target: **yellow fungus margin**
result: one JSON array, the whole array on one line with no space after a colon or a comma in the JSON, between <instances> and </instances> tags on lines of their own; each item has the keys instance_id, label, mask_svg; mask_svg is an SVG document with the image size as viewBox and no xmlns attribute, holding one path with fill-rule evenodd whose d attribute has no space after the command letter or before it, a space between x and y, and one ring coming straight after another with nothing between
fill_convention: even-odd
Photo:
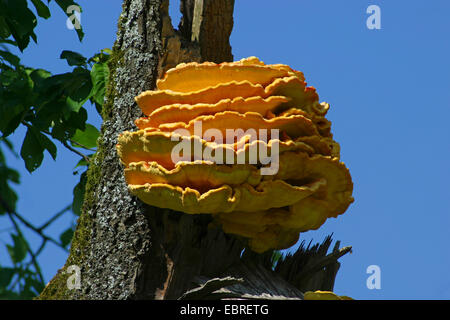
<instances>
[{"instance_id":1,"label":"yellow fungus margin","mask_svg":"<svg viewBox=\"0 0 450 320\"><path fill-rule=\"evenodd\" d=\"M340 146L333 138L330 121L325 117L330 107L326 102L320 102L316 89L307 85L303 73L283 64L266 64L253 56L236 62L226 63L183 63L168 71L157 82L157 89L143 92L135 99L145 116L135 120L138 131L124 132L118 136L117 150L124 169L124 173L130 192L149 205L191 214L212 214L214 223L222 227L224 232L236 235L247 242L249 248L257 252L291 247L297 241L300 233L318 228L329 218L335 218L344 213L353 201L353 183L348 169L340 160ZM307 292L304 299L342 298L332 293L324 292Z\"/></svg>"}]
</instances>

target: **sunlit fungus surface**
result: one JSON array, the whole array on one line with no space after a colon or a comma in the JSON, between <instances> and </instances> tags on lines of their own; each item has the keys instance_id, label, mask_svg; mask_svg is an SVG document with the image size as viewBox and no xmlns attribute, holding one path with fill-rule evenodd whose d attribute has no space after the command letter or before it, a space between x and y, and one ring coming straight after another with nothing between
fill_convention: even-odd
<instances>
[{"instance_id":1,"label":"sunlit fungus surface","mask_svg":"<svg viewBox=\"0 0 450 320\"><path fill-rule=\"evenodd\" d=\"M304 293L304 300L354 300L350 297L346 296L340 296L330 291L322 291L318 290L320 291L308 291Z\"/></svg>"},{"instance_id":2,"label":"sunlit fungus surface","mask_svg":"<svg viewBox=\"0 0 450 320\"><path fill-rule=\"evenodd\" d=\"M349 171L340 160L340 145L332 139L331 122L325 118L329 105L320 101L315 89L307 86L302 73L282 64L266 65L254 56L231 63L183 63L168 71L157 82L157 89L141 93L135 100L145 116L135 121L138 131L124 132L118 138L117 150L124 168L125 176L130 192L149 205L191 214L211 214L225 232L242 237L253 251L262 252L271 249L285 249L295 244L301 232L319 228L327 219L344 213L352 202L353 185Z\"/></svg>"}]
</instances>

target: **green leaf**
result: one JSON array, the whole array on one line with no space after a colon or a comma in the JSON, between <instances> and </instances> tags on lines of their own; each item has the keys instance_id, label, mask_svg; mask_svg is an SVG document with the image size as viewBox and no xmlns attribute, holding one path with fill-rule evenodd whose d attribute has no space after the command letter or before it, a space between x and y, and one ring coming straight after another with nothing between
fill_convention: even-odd
<instances>
[{"instance_id":1,"label":"green leaf","mask_svg":"<svg viewBox=\"0 0 450 320\"><path fill-rule=\"evenodd\" d=\"M8 206L10 209L15 210L16 203L18 199L17 195L7 184L3 183L0 186L0 191L2 195L2 197L4 201ZM4 215L7 211L1 204L0 207L0 215Z\"/></svg>"},{"instance_id":2,"label":"green leaf","mask_svg":"<svg viewBox=\"0 0 450 320\"><path fill-rule=\"evenodd\" d=\"M69 228L63 232L60 236L60 240L62 245L65 247L67 247L70 243L72 239L74 232L72 228Z\"/></svg>"},{"instance_id":3,"label":"green leaf","mask_svg":"<svg viewBox=\"0 0 450 320\"><path fill-rule=\"evenodd\" d=\"M10 182L16 183L20 183L20 177L19 173L15 170L8 167L5 162L5 158L0 147L0 194L5 205L0 205L0 215L4 214L8 211L14 211L16 206L17 199L18 199L17 195L14 191L10 186ZM4 142L8 140L2 139L0 140Z\"/></svg>"},{"instance_id":4,"label":"green leaf","mask_svg":"<svg viewBox=\"0 0 450 320\"><path fill-rule=\"evenodd\" d=\"M40 281L39 281L33 277L27 277L26 279L26 283L34 289L34 291L31 298L32 298L42 292L45 287L45 284Z\"/></svg>"},{"instance_id":5,"label":"green leaf","mask_svg":"<svg viewBox=\"0 0 450 320\"><path fill-rule=\"evenodd\" d=\"M94 127L94 126L90 124L86 124L86 129L83 131L77 129L75 135L70 139L76 143L71 145L75 147L83 148L81 147L83 146L90 149L95 148L96 148L97 144L97 140L100 134L98 129ZM75 144L77 143L81 145L79 145Z\"/></svg>"},{"instance_id":6,"label":"green leaf","mask_svg":"<svg viewBox=\"0 0 450 320\"><path fill-rule=\"evenodd\" d=\"M69 8L74 5L78 6L80 10L81 13L82 11L82 7L72 0L55 0L55 1L58 5L70 19L73 14L74 16L74 12L72 11L68 11ZM81 28L76 30L80 43L82 41L84 37L84 33L81 26Z\"/></svg>"},{"instance_id":7,"label":"green leaf","mask_svg":"<svg viewBox=\"0 0 450 320\"><path fill-rule=\"evenodd\" d=\"M19 300L19 295L13 291L9 290L4 291L6 292L0 292L0 299L3 300Z\"/></svg>"},{"instance_id":8,"label":"green leaf","mask_svg":"<svg viewBox=\"0 0 450 320\"><path fill-rule=\"evenodd\" d=\"M66 107L65 111L71 111L78 112L79 110L90 97L92 89L92 83L90 73L87 69L80 67L76 67L65 82L64 84L63 91L68 97L66 103ZM65 112L65 116L69 116L67 112Z\"/></svg>"},{"instance_id":9,"label":"green leaf","mask_svg":"<svg viewBox=\"0 0 450 320\"><path fill-rule=\"evenodd\" d=\"M20 176L18 172L16 170L9 168L2 164L0 164L0 179L3 180L10 180L10 181L18 184L20 181Z\"/></svg>"},{"instance_id":10,"label":"green leaf","mask_svg":"<svg viewBox=\"0 0 450 320\"><path fill-rule=\"evenodd\" d=\"M10 209L15 210L16 203L18 199L18 197L16 193L5 183L1 183L0 186L0 191L2 195L2 197L4 201L8 206ZM1 204L0 206L0 215L2 215L6 213L8 208L4 208Z\"/></svg>"},{"instance_id":11,"label":"green leaf","mask_svg":"<svg viewBox=\"0 0 450 320\"><path fill-rule=\"evenodd\" d=\"M17 235L11 234L11 236L13 240L14 245L13 246L9 245L6 245L8 250L8 252L14 264L16 264L24 260L27 254L28 246L27 242L26 241L22 235Z\"/></svg>"},{"instance_id":12,"label":"green leaf","mask_svg":"<svg viewBox=\"0 0 450 320\"><path fill-rule=\"evenodd\" d=\"M14 106L10 106L7 104L0 104L0 130L3 134L3 138L8 136L15 131L15 130L20 124L22 118L25 112L26 112L21 105Z\"/></svg>"},{"instance_id":13,"label":"green leaf","mask_svg":"<svg viewBox=\"0 0 450 320\"><path fill-rule=\"evenodd\" d=\"M1 39L2 35L0 33L0 43L4 43L9 44L15 46L17 46L17 44L14 40L8 39ZM0 28L1 30L1 25L2 17L0 17Z\"/></svg>"},{"instance_id":14,"label":"green leaf","mask_svg":"<svg viewBox=\"0 0 450 320\"><path fill-rule=\"evenodd\" d=\"M75 102L83 106L90 97L90 95L92 88L92 84L90 78L86 79L87 78L81 78L81 76L79 80L82 80L76 84L80 86L76 90L72 90L72 91L69 96L70 99Z\"/></svg>"},{"instance_id":15,"label":"green leaf","mask_svg":"<svg viewBox=\"0 0 450 320\"><path fill-rule=\"evenodd\" d=\"M95 108L98 113L101 117L103 116L102 113L103 105L99 104L96 102L94 102Z\"/></svg>"},{"instance_id":16,"label":"green leaf","mask_svg":"<svg viewBox=\"0 0 450 320\"><path fill-rule=\"evenodd\" d=\"M275 269L276 265L277 265L279 260L283 257L282 253L278 250L273 251L271 258L272 268L273 269Z\"/></svg>"},{"instance_id":17,"label":"green leaf","mask_svg":"<svg viewBox=\"0 0 450 320\"><path fill-rule=\"evenodd\" d=\"M87 61L87 59L80 54L76 52L66 50L62 52L60 56L60 59L66 59L68 64L71 66L85 66Z\"/></svg>"},{"instance_id":18,"label":"green leaf","mask_svg":"<svg viewBox=\"0 0 450 320\"><path fill-rule=\"evenodd\" d=\"M0 57L7 61L8 62L12 65L17 67L18 66L20 62L20 58L13 54L7 51L0 50Z\"/></svg>"},{"instance_id":19,"label":"green leaf","mask_svg":"<svg viewBox=\"0 0 450 320\"><path fill-rule=\"evenodd\" d=\"M68 97L66 101L65 115L67 115L66 120L70 116L70 112L74 112L76 113L80 110L83 105L84 104L73 100L72 98Z\"/></svg>"},{"instance_id":20,"label":"green leaf","mask_svg":"<svg viewBox=\"0 0 450 320\"><path fill-rule=\"evenodd\" d=\"M90 97L92 86L90 71L82 67L76 67L72 72L50 76L50 74L44 70L35 70L31 72L30 76L34 83L33 93L36 95L34 113L30 112L32 116L28 121L32 123L35 128L41 131L51 131L52 137L59 140L64 143L75 135L77 129L84 131L86 127L87 113L83 106ZM0 103L0 112L2 107Z\"/></svg>"},{"instance_id":21,"label":"green leaf","mask_svg":"<svg viewBox=\"0 0 450 320\"><path fill-rule=\"evenodd\" d=\"M53 125L51 133L53 137L61 141L65 141L71 138L75 133L77 129L85 130L87 117L87 112L85 108L80 108L79 112L70 112L67 120L59 121Z\"/></svg>"},{"instance_id":22,"label":"green leaf","mask_svg":"<svg viewBox=\"0 0 450 320\"><path fill-rule=\"evenodd\" d=\"M84 199L86 184L87 180L86 171L81 174L80 179L80 180L73 190L73 199L72 210L77 216L81 216L82 207Z\"/></svg>"},{"instance_id":23,"label":"green leaf","mask_svg":"<svg viewBox=\"0 0 450 320\"><path fill-rule=\"evenodd\" d=\"M109 77L109 69L107 63L98 63L93 65L91 72L91 77L93 86L91 94L94 101L99 104L103 106L104 100L105 92Z\"/></svg>"},{"instance_id":24,"label":"green leaf","mask_svg":"<svg viewBox=\"0 0 450 320\"><path fill-rule=\"evenodd\" d=\"M29 128L23 142L20 154L25 163L26 168L30 173L37 169L41 165L43 158L43 149L35 132L35 131Z\"/></svg>"},{"instance_id":25,"label":"green leaf","mask_svg":"<svg viewBox=\"0 0 450 320\"><path fill-rule=\"evenodd\" d=\"M1 268L0 266L0 291L2 287L3 288L6 288L10 283L16 272L16 269L12 268Z\"/></svg>"},{"instance_id":26,"label":"green leaf","mask_svg":"<svg viewBox=\"0 0 450 320\"><path fill-rule=\"evenodd\" d=\"M43 69L36 69L31 72L30 77L34 83L34 84L39 86L42 85L44 80L52 76L50 72Z\"/></svg>"},{"instance_id":27,"label":"green leaf","mask_svg":"<svg viewBox=\"0 0 450 320\"><path fill-rule=\"evenodd\" d=\"M112 49L108 48L103 49L100 51L103 53L107 53L105 54L111 55L113 53Z\"/></svg>"},{"instance_id":28,"label":"green leaf","mask_svg":"<svg viewBox=\"0 0 450 320\"><path fill-rule=\"evenodd\" d=\"M12 154L13 153L16 158L18 157L18 156L15 151L14 149L14 145L8 140L10 139L4 138L0 138L0 142L3 142L9 150ZM1 155L1 150L0 149L0 153ZM0 160L0 162L3 161L1 160ZM1 159L1 157L0 155L0 159Z\"/></svg>"},{"instance_id":29,"label":"green leaf","mask_svg":"<svg viewBox=\"0 0 450 320\"><path fill-rule=\"evenodd\" d=\"M54 143L47 137L43 134L40 134L39 136L40 142L43 148L48 151L51 156L54 159L52 160L56 160L57 153L57 149Z\"/></svg>"},{"instance_id":30,"label":"green leaf","mask_svg":"<svg viewBox=\"0 0 450 320\"><path fill-rule=\"evenodd\" d=\"M57 149L53 142L43 134L34 128L33 127L29 127L26 135L23 142L20 154L22 158L25 162L25 166L30 173L37 169L41 164L44 156L43 155L44 150L47 150L49 152L53 159L56 159Z\"/></svg>"},{"instance_id":31,"label":"green leaf","mask_svg":"<svg viewBox=\"0 0 450 320\"><path fill-rule=\"evenodd\" d=\"M31 290L31 284L26 278L25 281L21 290L19 293L19 296L20 300L29 300L33 299L36 295L36 293Z\"/></svg>"},{"instance_id":32,"label":"green leaf","mask_svg":"<svg viewBox=\"0 0 450 320\"><path fill-rule=\"evenodd\" d=\"M11 69L0 72L0 130L5 137L14 132L30 109L33 101L33 82L29 75L29 70L21 66L13 70Z\"/></svg>"},{"instance_id":33,"label":"green leaf","mask_svg":"<svg viewBox=\"0 0 450 320\"><path fill-rule=\"evenodd\" d=\"M47 77L43 80L41 85L39 89L44 93L51 96L58 96L60 95L64 92L65 86L69 85L70 86L72 75L71 73L62 73L64 74L59 74L51 76L52 77Z\"/></svg>"},{"instance_id":34,"label":"green leaf","mask_svg":"<svg viewBox=\"0 0 450 320\"><path fill-rule=\"evenodd\" d=\"M83 131L85 130L87 117L88 117L86 109L82 107L83 108L80 108L78 112L71 112L68 119L65 123L65 126L70 128L73 129L73 134L71 135L72 137L75 133L77 128Z\"/></svg>"},{"instance_id":35,"label":"green leaf","mask_svg":"<svg viewBox=\"0 0 450 320\"><path fill-rule=\"evenodd\" d=\"M7 25L5 18L0 15L0 38L4 38L1 41L7 43L5 42L9 40L4 40L6 39L11 35L10 31ZM14 40L14 45L18 46L17 45L17 44Z\"/></svg>"},{"instance_id":36,"label":"green leaf","mask_svg":"<svg viewBox=\"0 0 450 320\"><path fill-rule=\"evenodd\" d=\"M90 165L89 164L84 158L81 158L78 162L74 168L75 169L79 167L86 166ZM91 154L86 156L90 159L91 159L93 155L94 154Z\"/></svg>"},{"instance_id":37,"label":"green leaf","mask_svg":"<svg viewBox=\"0 0 450 320\"><path fill-rule=\"evenodd\" d=\"M0 11L4 21L0 23L0 27L3 29L1 33L10 33L17 43L18 47L22 51L28 46L31 37L36 43L36 37L34 30L37 24L37 20L35 15L28 7L27 0L16 0L12 1L0 1Z\"/></svg>"},{"instance_id":38,"label":"green leaf","mask_svg":"<svg viewBox=\"0 0 450 320\"><path fill-rule=\"evenodd\" d=\"M35 7L37 12L39 16L45 19L47 19L51 16L49 8L40 0L31 0L31 1Z\"/></svg>"},{"instance_id":39,"label":"green leaf","mask_svg":"<svg viewBox=\"0 0 450 320\"><path fill-rule=\"evenodd\" d=\"M104 63L108 62L112 53L112 50L108 48L104 48L106 49L102 49L101 52L96 54L87 61L89 62L100 63Z\"/></svg>"}]
</instances>

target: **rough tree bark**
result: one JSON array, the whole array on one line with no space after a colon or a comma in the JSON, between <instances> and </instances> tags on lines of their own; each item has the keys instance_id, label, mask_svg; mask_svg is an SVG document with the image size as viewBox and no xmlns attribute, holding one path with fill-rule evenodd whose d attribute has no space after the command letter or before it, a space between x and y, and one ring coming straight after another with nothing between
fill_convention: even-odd
<instances>
[{"instance_id":1,"label":"rough tree bark","mask_svg":"<svg viewBox=\"0 0 450 320\"><path fill-rule=\"evenodd\" d=\"M295 254L279 261L276 268L272 271L271 258L272 252L259 255L245 249L245 243L239 239L223 233L219 227L210 224L211 218L207 215L188 215L163 209L146 206L128 193L115 147L118 134L126 130L136 130L133 120L142 115L133 98L141 92L154 88L156 80L163 72L181 62L194 61L233 61L229 39L233 24L234 0L181 0L182 19L178 31L173 28L168 12L168 0L125 0L118 25L117 39L110 64L111 74L103 111L103 122L97 153L89 167L85 201L66 264L55 276L40 295L39 299L156 299L245 297L250 298L301 298L305 290L332 290L339 265L337 259L349 251L350 247L339 249L339 242L331 254L326 255L332 239L326 239L322 245L305 248L301 246ZM66 286L69 275L66 270L71 265L79 266L81 273L81 288L71 290Z\"/></svg>"}]
</instances>

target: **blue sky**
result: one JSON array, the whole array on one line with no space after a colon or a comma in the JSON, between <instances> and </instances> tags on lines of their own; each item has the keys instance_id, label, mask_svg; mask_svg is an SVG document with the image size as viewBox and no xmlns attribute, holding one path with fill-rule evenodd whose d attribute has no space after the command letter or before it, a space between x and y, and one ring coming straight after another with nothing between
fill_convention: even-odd
<instances>
[{"instance_id":1,"label":"blue sky","mask_svg":"<svg viewBox=\"0 0 450 320\"><path fill-rule=\"evenodd\" d=\"M450 299L450 211L450 164L450 42L447 35L450 30L450 2L445 0L379 1L286 0L275 2L267 0L236 0L234 28L231 39L235 60L254 55L268 63L284 63L304 72L309 85L316 87L321 100L329 102L331 107L328 117L333 123L334 138L340 143L342 159L350 170L354 183L355 201L344 215L327 221L319 230L302 234L300 239L321 241L329 232L344 245L353 245L353 253L342 258L342 265L336 281L335 292L359 299ZM22 58L24 64L45 68L55 73L69 71L65 61L58 59L62 50L73 50L88 56L113 45L122 0L79 0L84 9L81 22L86 33L84 43L79 43L74 32L66 28L64 15L52 4L53 16L49 21L40 21L37 34L39 43L28 48ZM57 162L46 156L43 166L31 175L27 173L21 160L9 157L9 164L21 172L22 182L16 189L20 197L18 211L39 224L72 201L72 190L78 179L72 172L78 158L59 146ZM47 282L65 262L66 253L50 245L40 258ZM377 264L381 270L381 290L369 290L366 286L366 268ZM366 27L367 7L373 4L381 8L381 30L370 30ZM69 213L50 230L55 236L74 219ZM100 119L90 107L90 122L99 127ZM178 21L178 0L171 4L171 15ZM4 245L0 245L0 260L3 265L8 260ZM24 136L24 131L18 131L12 138L19 146ZM7 234L0 232L0 240L7 240ZM39 239L29 235L32 241Z\"/></svg>"}]
</instances>

